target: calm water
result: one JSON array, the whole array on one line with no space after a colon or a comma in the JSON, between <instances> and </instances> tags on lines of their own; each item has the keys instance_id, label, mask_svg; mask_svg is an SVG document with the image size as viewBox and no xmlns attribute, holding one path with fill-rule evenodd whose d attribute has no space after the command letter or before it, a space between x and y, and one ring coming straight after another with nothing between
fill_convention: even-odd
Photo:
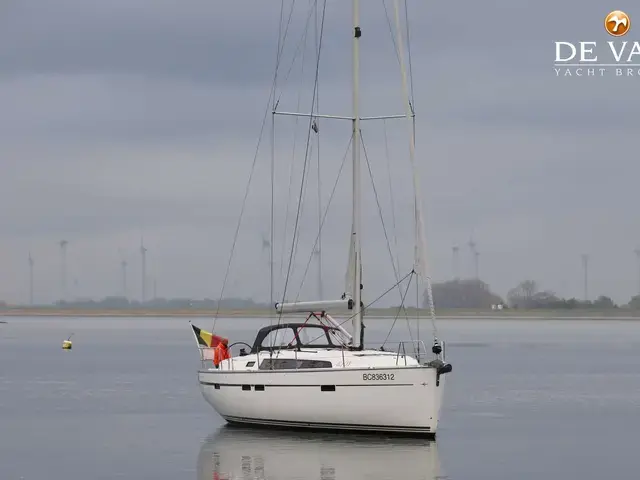
<instances>
[{"instance_id":1,"label":"calm water","mask_svg":"<svg viewBox=\"0 0 640 480\"><path fill-rule=\"evenodd\" d=\"M10 324L0 324L0 479L209 479L216 478L321 479L475 479L637 479L640 466L637 449L640 426L640 323L617 321L439 321L439 335L448 341L448 359L455 368L449 376L437 442L391 440L343 435L316 435L228 429L200 395L197 383L198 356L187 319L7 319ZM219 320L219 331L233 340L251 341L260 320ZM383 340L390 325L387 321L369 319L367 333L370 341ZM60 350L61 341L75 332L73 351ZM210 330L211 319L193 319L195 324ZM395 326L395 337L406 336L406 325Z\"/></svg>"}]
</instances>

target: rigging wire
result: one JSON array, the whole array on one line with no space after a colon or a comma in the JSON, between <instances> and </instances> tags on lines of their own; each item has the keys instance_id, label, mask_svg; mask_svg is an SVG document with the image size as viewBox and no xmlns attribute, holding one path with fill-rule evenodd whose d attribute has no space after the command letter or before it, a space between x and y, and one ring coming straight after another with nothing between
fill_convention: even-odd
<instances>
[{"instance_id":1,"label":"rigging wire","mask_svg":"<svg viewBox=\"0 0 640 480\"><path fill-rule=\"evenodd\" d=\"M270 287L270 305L273 305L274 293L274 258L273 254L274 246L274 216L275 194L275 127L274 114L272 114L271 129L271 146L270 150L271 155L270 164L271 176L270 174L271 192L270 219L270 241L269 261ZM269 320L271 326L273 316L269 308Z\"/></svg>"},{"instance_id":2,"label":"rigging wire","mask_svg":"<svg viewBox=\"0 0 640 480\"><path fill-rule=\"evenodd\" d=\"M317 7L317 0L310 0L310 4L302 37L298 43L294 57L287 73L287 80L291 73L296 60L301 51L300 74L300 84L297 97L296 111L300 111L300 106L302 94L302 87L304 83L304 77L308 35L309 33L309 23L314 12L317 14L317 8L312 9L312 7ZM294 125L293 136L293 144L289 174L289 183L288 187L284 229L283 230L283 239L280 260L280 276L282 279L283 275L285 256L287 230L289 225L294 171L294 163L297 146L297 130L300 118L296 116ZM306 192L306 178L309 172L303 168L302 181L305 186L301 201L299 201L298 210L300 216L302 213L302 207L304 203L304 192ZM294 264L297 253L298 242L294 242L292 246ZM305 166L310 155L310 151L306 151ZM310 139L308 138L307 146L308 148ZM282 97L282 93L278 100ZM315 97L311 99L315 101Z\"/></svg>"},{"instance_id":3,"label":"rigging wire","mask_svg":"<svg viewBox=\"0 0 640 480\"><path fill-rule=\"evenodd\" d=\"M282 277L284 261L284 253L286 245L286 238L289 216L289 210L293 183L294 163L297 144L297 138L296 133L299 121L299 117L295 117L293 132L293 143L290 163L289 168L289 183L287 193L287 198L284 227L283 232L284 239L282 243L282 247L280 257L280 263L279 276ZM302 45L306 46L309 19L310 15L308 13L304 30L302 36L296 46L292 60L284 80L285 86L295 64ZM300 63L301 67L300 76L300 85L298 90L296 111L299 111L300 104L302 93L302 87L304 80L304 69L306 48L302 48L302 55ZM275 129L275 120L277 107L280 101L282 95L281 93L277 100L274 100L272 115L273 128ZM272 297L270 300L270 325L273 325L273 316L271 310L274 302ZM290 17L292 16L295 0L291 4ZM275 145L275 131L272 140Z\"/></svg>"},{"instance_id":4,"label":"rigging wire","mask_svg":"<svg viewBox=\"0 0 640 480\"><path fill-rule=\"evenodd\" d=\"M397 41L386 4L386 0L382 0L383 7L385 11L385 15L389 29L391 40L394 46L394 50L401 72L405 72L401 52L402 39L400 26L396 15L396 26L399 33ZM413 106L413 81L411 55L410 43L408 35L409 31L408 14L408 10L407 1L405 0L404 6L405 18L407 26L407 42L409 61L410 93L409 104L409 108L412 114L413 130L413 141L415 144L415 118ZM394 229L395 233L395 216L393 204L393 198L391 186L391 179L390 166L388 167L389 175L389 181ZM387 141L386 121L384 121L385 147L387 158L388 166L389 165ZM419 312L420 304L416 303L417 318L415 322L419 322ZM397 237L394 236L396 243L395 242L397 252ZM435 322L432 317L432 322L434 326L435 333ZM407 315L407 322L410 322ZM414 214L416 214L414 204ZM396 6L396 13L397 15L397 4ZM409 327L410 335L411 331Z\"/></svg>"},{"instance_id":5,"label":"rigging wire","mask_svg":"<svg viewBox=\"0 0 640 480\"><path fill-rule=\"evenodd\" d=\"M382 4L384 9L391 40L394 46L394 52L399 65L400 65L400 60L398 52L399 51L396 43L396 39L394 35L392 24L390 19L385 0L382 0Z\"/></svg>"},{"instance_id":6,"label":"rigging wire","mask_svg":"<svg viewBox=\"0 0 640 480\"><path fill-rule=\"evenodd\" d=\"M388 144L388 140L386 124L386 120L383 120L383 124L384 140L386 161L388 176L389 196L390 194L391 211L395 253L396 269L400 270L399 264L398 245L396 221L395 210L395 206L392 183L391 164Z\"/></svg>"},{"instance_id":7,"label":"rigging wire","mask_svg":"<svg viewBox=\"0 0 640 480\"><path fill-rule=\"evenodd\" d=\"M412 274L410 278L404 293L402 295L401 304L398 308L398 312L397 312L391 327L382 345L383 346L385 345L389 338L397 321L399 317L400 312L404 307L404 302L409 290L410 284L411 286L411 281L415 273L412 269ZM416 280L416 286L418 283ZM411 338L412 342L414 340Z\"/></svg>"},{"instance_id":8,"label":"rigging wire","mask_svg":"<svg viewBox=\"0 0 640 480\"><path fill-rule=\"evenodd\" d=\"M408 58L409 76L409 84L410 106L411 110L414 115L412 118L413 142L415 147L416 132L415 113L415 102L413 78L411 47L410 25L408 7L408 0L404 0L404 7L406 31L406 38ZM420 301L419 282L416 282L416 324L418 339L420 338L420 322L419 315L421 302ZM432 309L433 300L430 281L429 279L428 292L428 300L430 303L430 308ZM437 337L437 330L435 324L435 312L432 317L433 336ZM419 348L420 343L418 343Z\"/></svg>"},{"instance_id":9,"label":"rigging wire","mask_svg":"<svg viewBox=\"0 0 640 480\"><path fill-rule=\"evenodd\" d=\"M362 311L363 312L368 308L380 300L404 281L411 276L417 273L413 269L403 277L397 282L386 290L372 301L363 307L341 322L337 325L341 326L352 320L352 319ZM317 337L309 341L308 343L311 344L315 341L324 337L326 334L322 334Z\"/></svg>"},{"instance_id":10,"label":"rigging wire","mask_svg":"<svg viewBox=\"0 0 640 480\"><path fill-rule=\"evenodd\" d=\"M304 70L306 55L306 48L310 21L313 13L317 12L317 8L312 9L312 6L317 7L317 0L310 0L310 6L306 16L305 27L301 38L297 45L291 64L285 78L284 84L286 85L301 50L302 52L300 82L297 99L296 111L300 111L300 106L302 91L302 86L304 82ZM297 131L300 117L296 116L295 119L293 133L293 144L291 160L289 172L289 182L287 196L285 219L285 223L283 231L283 239L280 258L280 267L279 276L283 276L286 245L286 239L290 216L290 206L292 198L292 193L295 153L297 148ZM276 105L279 103L282 96L281 92Z\"/></svg>"},{"instance_id":11,"label":"rigging wire","mask_svg":"<svg viewBox=\"0 0 640 480\"><path fill-rule=\"evenodd\" d=\"M306 148L300 192L298 207L295 219L294 230L290 255L282 298L283 303L285 300L293 261L294 247L298 237L298 230L300 215L301 202L305 184L306 173L309 157L310 137L312 128L313 117L310 115L307 135ZM322 14L320 28L320 33L318 50L318 54L316 62L314 86L312 100L311 113L314 114L315 94L317 90L319 71L320 55L322 47L324 25L326 10L326 0L323 4ZM282 316L282 312L279 313L278 324L280 324Z\"/></svg>"},{"instance_id":12,"label":"rigging wire","mask_svg":"<svg viewBox=\"0 0 640 480\"><path fill-rule=\"evenodd\" d=\"M419 178L417 165L415 159L415 122L409 123L410 142L409 146L413 175L414 191L416 214L416 245L420 245L421 241L426 241L424 233L424 228L423 219L417 214L422 206L421 204ZM399 0L395 0L394 5L398 52L402 77L402 86L403 94L407 102L405 106L408 120L411 121L410 113L413 114L410 96L407 87L406 72L403 59L402 38L402 33L400 23L399 4ZM421 273L424 277L426 285L427 297L434 337L437 338L437 331L435 321L435 309L433 299L431 280L426 264L426 251L420 251L416 248L416 263L420 262L422 264Z\"/></svg>"},{"instance_id":13,"label":"rigging wire","mask_svg":"<svg viewBox=\"0 0 640 480\"><path fill-rule=\"evenodd\" d=\"M373 174L371 170L371 166L366 153L366 148L363 141L363 147L367 161L377 203L382 222L388 248L397 281L398 278L399 262L397 255L394 257L385 225L379 200L375 187L375 183L373 178ZM296 297L296 302L298 299L305 279L316 248L316 246L319 241L322 226L320 227L317 238L308 261L304 272L301 286ZM399 49L394 36L388 12L385 4L383 0L383 6L384 6L391 35L395 48L396 57L402 69L402 61L399 53ZM387 168L390 175L390 166L386 125L386 121L384 130L385 138L385 150L387 157ZM395 209L393 203L393 190L391 186L391 180L389 177L389 185L392 204L392 213L394 232L396 227L395 223ZM405 317L408 323L409 319L405 308L404 307L404 297L401 290L398 290L403 301L402 307L405 313ZM405 2L405 16L408 21L408 9ZM395 243L397 250L397 236L394 235ZM413 83L411 77L411 88L413 88ZM409 324L409 331L411 336L411 328ZM321 224L321 226L324 222L324 218ZM417 287L418 289L419 287L416 281ZM409 74L412 78L412 73Z\"/></svg>"},{"instance_id":14,"label":"rigging wire","mask_svg":"<svg viewBox=\"0 0 640 480\"><path fill-rule=\"evenodd\" d=\"M345 165L351 144L353 140L353 134L352 134L342 159L340 167L325 209L317 236L313 246L312 251L315 249L319 241L321 231L324 225L328 212L330 206L336 192L338 183ZM305 268L300 286L294 301L298 301L313 257L310 255Z\"/></svg>"},{"instance_id":15,"label":"rigging wire","mask_svg":"<svg viewBox=\"0 0 640 480\"><path fill-rule=\"evenodd\" d=\"M406 33L409 73L410 98L412 109L415 107L415 102L413 85L412 64L411 46L410 33L410 27L408 7L408 0L404 0Z\"/></svg>"},{"instance_id":16,"label":"rigging wire","mask_svg":"<svg viewBox=\"0 0 640 480\"><path fill-rule=\"evenodd\" d=\"M322 222L312 249L313 252L320 236L321 231L327 216L329 208L336 192L338 183L341 177L342 171L346 163L346 161L353 138L353 134L352 134L342 159L341 165L335 180L324 214L322 218ZM294 302L298 301L301 291L313 257L313 253L311 253L307 262L301 283ZM352 319L354 317L349 317L345 322ZM320 337L312 340L312 342L320 338Z\"/></svg>"},{"instance_id":17,"label":"rigging wire","mask_svg":"<svg viewBox=\"0 0 640 480\"><path fill-rule=\"evenodd\" d=\"M286 237L289 224L290 206L291 205L295 156L297 147L297 133L300 117L296 116L294 121L293 136L293 143L290 166L289 173L289 180L285 213L285 220L283 232L284 239L283 239L280 258L280 269L279 276L283 277L286 243ZM302 94L302 86L304 82L304 75L305 55L306 49L303 49L301 62L300 83L297 98L296 111L300 111L300 106ZM306 34L307 30L305 28L305 46L306 44Z\"/></svg>"},{"instance_id":18,"label":"rigging wire","mask_svg":"<svg viewBox=\"0 0 640 480\"><path fill-rule=\"evenodd\" d=\"M416 321L417 337L418 341L417 345L419 350L420 343L419 341L420 339L420 323L419 318L420 304L420 293L419 282L416 281ZM418 358L420 354L418 349L418 351Z\"/></svg>"},{"instance_id":19,"label":"rigging wire","mask_svg":"<svg viewBox=\"0 0 640 480\"><path fill-rule=\"evenodd\" d=\"M322 185L321 178L320 145L320 119L316 118L314 122L315 126L314 130L316 134L317 169L317 204L318 226L318 237L317 252L315 245L313 251L317 257L318 279L318 299L323 301L322 262L322 244L321 240L322 226ZM318 10L316 5L314 23L315 50L318 57L320 56L319 48L318 23ZM319 84L316 90L316 112L320 112L319 105Z\"/></svg>"},{"instance_id":20,"label":"rigging wire","mask_svg":"<svg viewBox=\"0 0 640 480\"><path fill-rule=\"evenodd\" d=\"M313 156L314 149L314 145L309 137L308 142L308 150L305 156L305 163L303 166L302 183L303 187L298 199L298 210L297 217L301 219L303 218L303 214L306 203L307 191L309 188L309 183L308 179L311 171L311 164L310 160ZM293 252L293 256L291 262L292 268L291 275L295 271L295 267L300 245L300 236L298 233L292 246ZM313 248L310 253L309 258L313 259ZM296 231L300 232L300 226ZM308 168L303 168L305 164Z\"/></svg>"},{"instance_id":21,"label":"rigging wire","mask_svg":"<svg viewBox=\"0 0 640 480\"><path fill-rule=\"evenodd\" d=\"M385 224L381 206L374 179L364 140L361 133L361 141L366 162L370 176L375 199L380 217L389 255L390 255L395 278L397 282L399 278L399 272L395 265L390 243ZM408 316L405 309L404 310L410 337L413 340ZM404 303L404 299L399 284L398 289L402 302L402 306Z\"/></svg>"},{"instance_id":22,"label":"rigging wire","mask_svg":"<svg viewBox=\"0 0 640 480\"><path fill-rule=\"evenodd\" d=\"M279 95L277 99L276 103L277 105L280 101L284 92L284 88L287 84L287 82L295 64L297 58L303 45L306 46L306 43L309 26L313 13L314 13L312 7L309 7L309 10L307 14L305 25L304 32L297 45L290 65L284 80L282 84L282 90ZM313 4L317 3L317 0L312 0Z\"/></svg>"},{"instance_id":23,"label":"rigging wire","mask_svg":"<svg viewBox=\"0 0 640 480\"><path fill-rule=\"evenodd\" d=\"M282 46L287 35L291 19L290 16L281 41L280 40L280 31L276 59L276 64L269 96L261 124L260 131L256 147L248 180L246 186L240 213L236 227L227 265L219 298L216 306L216 310L213 321L212 332L214 331L218 319L221 303L227 283L231 265L233 259L246 204L258 157L259 149L262 141L264 130L267 120L272 100L275 96L276 89L277 75L282 53Z\"/></svg>"},{"instance_id":24,"label":"rigging wire","mask_svg":"<svg viewBox=\"0 0 640 480\"><path fill-rule=\"evenodd\" d=\"M270 242L269 261L270 287L270 305L273 304L274 292L274 259L273 255L274 243L274 218L275 196L275 124L274 113L272 113L271 124L271 146L270 151L271 155L270 164L271 201L270 210ZM279 28L278 29L277 58L281 49L280 45L282 36L282 25L284 9L284 0L281 0ZM278 69L276 68L274 75L274 91L277 90L277 83ZM273 316L269 308L269 320L271 326ZM276 110L275 98L273 98L274 102L272 105L272 112Z\"/></svg>"},{"instance_id":25,"label":"rigging wire","mask_svg":"<svg viewBox=\"0 0 640 480\"><path fill-rule=\"evenodd\" d=\"M298 208L297 217L302 219L305 205L306 205L306 196L309 185L308 179L310 174L311 167L311 163L310 159L312 158L313 150L313 143L311 143L311 137L308 140L308 150L305 156L305 164L303 164L302 183L303 187L298 199ZM298 234L295 236L295 240L292 245L293 253L291 264L292 268L291 275L294 275L297 257L300 246L300 225L297 229ZM310 254L311 259L313 255L313 249Z\"/></svg>"},{"instance_id":26,"label":"rigging wire","mask_svg":"<svg viewBox=\"0 0 640 480\"><path fill-rule=\"evenodd\" d=\"M307 190L308 188L308 180L310 169L310 163L309 159L312 157L313 149L313 144L310 135L307 139L305 154L305 160L303 164L303 168L301 181L302 191L298 197L298 205L297 216L302 219L304 210ZM295 267L300 241L299 235L292 237L296 239L292 244L292 254L293 256L291 262L293 269L291 273L295 272ZM296 230L294 228L294 235L296 234Z\"/></svg>"}]
</instances>

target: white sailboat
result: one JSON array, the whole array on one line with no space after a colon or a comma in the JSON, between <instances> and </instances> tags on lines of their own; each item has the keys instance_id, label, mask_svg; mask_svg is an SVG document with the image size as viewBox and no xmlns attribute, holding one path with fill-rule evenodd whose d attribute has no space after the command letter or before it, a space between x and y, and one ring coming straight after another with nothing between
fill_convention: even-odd
<instances>
[{"instance_id":1,"label":"white sailboat","mask_svg":"<svg viewBox=\"0 0 640 480\"><path fill-rule=\"evenodd\" d=\"M350 117L288 112L281 114L307 117L310 121L320 118L350 120L352 137L351 145L353 166L352 221L347 287L340 299L302 302L279 302L274 305L280 319L258 331L254 342L236 356L224 360L216 367L204 363L198 374L199 384L204 398L228 423L340 430L373 431L435 436L438 426L445 382L444 375L453 369L445 360L444 343L434 337L430 355L421 340L401 342L394 349L365 348L362 320L365 308L362 301L360 121L364 120L405 118L409 127L410 153L413 168L416 222L416 239L414 264L410 275L425 285L433 321L435 317L426 265L426 253L419 184L414 155L414 116L410 102L402 54L402 40L396 0L397 45L402 73L406 114L380 117L361 117L359 111L359 45L362 35L359 18L359 1L353 0L353 111ZM330 312L349 312L352 325L350 333ZM212 359L210 341L200 341L202 362ZM302 321L282 323L282 315L305 314Z\"/></svg>"},{"instance_id":2,"label":"white sailboat","mask_svg":"<svg viewBox=\"0 0 640 480\"><path fill-rule=\"evenodd\" d=\"M397 478L408 480L434 480L447 478L443 473L439 460L437 442L433 441L401 438L381 438L377 436L348 435L339 437L313 434L305 432L293 435L275 431L222 427L218 432L207 438L201 447L197 462L197 480L226 479L264 479L277 480L294 479L351 480L379 480Z\"/></svg>"}]
</instances>

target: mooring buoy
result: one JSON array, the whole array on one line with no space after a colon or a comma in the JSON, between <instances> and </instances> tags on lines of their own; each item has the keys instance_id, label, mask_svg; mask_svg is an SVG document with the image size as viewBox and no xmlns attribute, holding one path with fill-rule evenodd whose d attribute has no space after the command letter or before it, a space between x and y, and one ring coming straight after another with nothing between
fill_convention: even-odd
<instances>
[{"instance_id":1,"label":"mooring buoy","mask_svg":"<svg viewBox=\"0 0 640 480\"><path fill-rule=\"evenodd\" d=\"M70 340L73 335L73 332L68 338L62 342L62 349L67 350L71 350L72 348L72 341Z\"/></svg>"}]
</instances>

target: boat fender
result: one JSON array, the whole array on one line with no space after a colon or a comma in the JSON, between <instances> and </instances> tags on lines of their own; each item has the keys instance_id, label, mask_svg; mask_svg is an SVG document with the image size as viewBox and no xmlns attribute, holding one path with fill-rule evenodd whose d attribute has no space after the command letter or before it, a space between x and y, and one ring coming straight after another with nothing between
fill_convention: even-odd
<instances>
[{"instance_id":1,"label":"boat fender","mask_svg":"<svg viewBox=\"0 0 640 480\"><path fill-rule=\"evenodd\" d=\"M452 365L447 363L437 367L436 383L436 387L440 385L440 376L444 374L448 373L452 371Z\"/></svg>"}]
</instances>

